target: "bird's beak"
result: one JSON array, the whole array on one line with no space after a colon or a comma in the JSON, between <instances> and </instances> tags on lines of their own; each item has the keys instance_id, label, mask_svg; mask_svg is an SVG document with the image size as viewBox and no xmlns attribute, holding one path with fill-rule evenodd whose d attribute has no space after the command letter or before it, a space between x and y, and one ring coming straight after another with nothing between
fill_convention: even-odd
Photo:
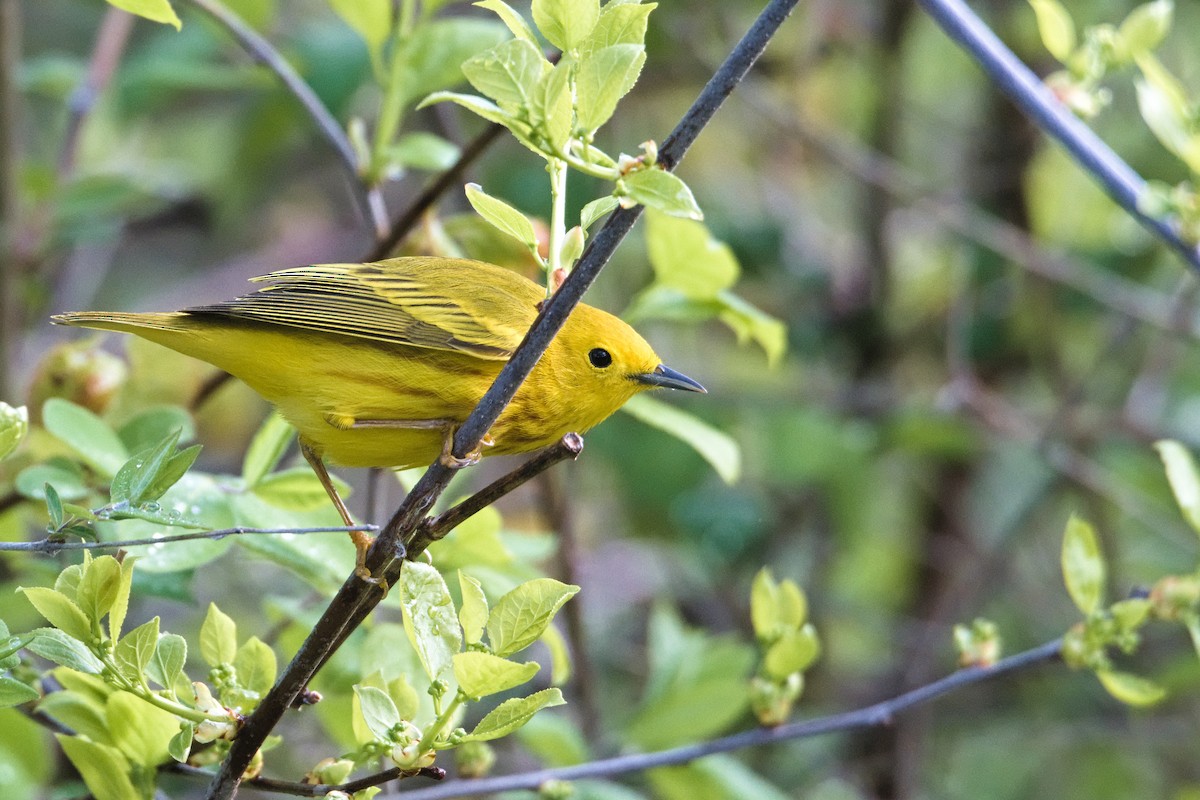
<instances>
[{"instance_id":1,"label":"bird's beak","mask_svg":"<svg viewBox=\"0 0 1200 800\"><path fill-rule=\"evenodd\" d=\"M707 393L706 389L696 381L677 371L660 364L653 372L638 374L631 376L637 381L655 387L676 389L703 393Z\"/></svg>"}]
</instances>

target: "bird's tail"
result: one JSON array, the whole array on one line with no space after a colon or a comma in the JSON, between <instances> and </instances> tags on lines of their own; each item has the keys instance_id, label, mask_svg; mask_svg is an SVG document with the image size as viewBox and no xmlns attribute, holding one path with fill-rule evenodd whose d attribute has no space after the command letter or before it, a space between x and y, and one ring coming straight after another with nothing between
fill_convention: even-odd
<instances>
[{"instance_id":1,"label":"bird's tail","mask_svg":"<svg viewBox=\"0 0 1200 800\"><path fill-rule=\"evenodd\" d=\"M106 312L70 312L51 316L51 321L56 324L133 333L149 338L153 338L147 331L163 331L176 332L185 328L188 315L177 312L146 313Z\"/></svg>"}]
</instances>

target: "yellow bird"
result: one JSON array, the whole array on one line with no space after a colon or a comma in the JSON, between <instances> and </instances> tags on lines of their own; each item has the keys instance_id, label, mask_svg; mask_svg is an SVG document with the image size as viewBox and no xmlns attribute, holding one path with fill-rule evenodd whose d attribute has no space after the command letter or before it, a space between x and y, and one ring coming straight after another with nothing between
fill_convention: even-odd
<instances>
[{"instance_id":1,"label":"yellow bird","mask_svg":"<svg viewBox=\"0 0 1200 800\"><path fill-rule=\"evenodd\" d=\"M277 407L299 433L300 447L347 526L354 523L329 479L323 458L347 467L409 467L425 465L440 457L447 466L462 467L479 460L479 452L459 460L450 451L454 432L480 400L535 319L545 289L510 270L472 260L415 257L360 264L324 264L277 271L252 280L265 286L235 300L161 313L77 312L53 316L54 323L130 333L209 363L237 377ZM490 454L523 454L552 444L570 431L584 432L605 419L639 391L659 387L705 392L701 384L665 366L645 340L625 322L603 311L580 303L484 440ZM357 574L371 581L363 560L371 538L361 532L350 534L358 550Z\"/></svg>"}]
</instances>

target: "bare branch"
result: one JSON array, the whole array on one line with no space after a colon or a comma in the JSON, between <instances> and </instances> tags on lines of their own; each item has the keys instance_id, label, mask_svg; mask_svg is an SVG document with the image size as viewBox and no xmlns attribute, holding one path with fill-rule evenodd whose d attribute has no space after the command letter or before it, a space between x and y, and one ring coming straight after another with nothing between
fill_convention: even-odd
<instances>
[{"instance_id":1,"label":"bare branch","mask_svg":"<svg viewBox=\"0 0 1200 800\"><path fill-rule=\"evenodd\" d=\"M74 170L80 136L87 118L101 94L110 81L123 55L136 18L130 13L113 6L108 6L99 28L86 75L72 93L68 101L68 120L58 163L58 174L61 181L69 177Z\"/></svg>"},{"instance_id":2,"label":"bare branch","mask_svg":"<svg viewBox=\"0 0 1200 800\"><path fill-rule=\"evenodd\" d=\"M0 542L0 551L36 552L46 554L53 554L70 550L102 550L166 544L199 539L219 540L229 536L242 535L269 535L290 534L303 535L319 533L347 533L355 531L375 532L379 527L372 525L361 525L349 527L267 528L238 527L211 531L196 532L153 538L99 542L79 541L58 541L48 538L33 542Z\"/></svg>"}]
</instances>

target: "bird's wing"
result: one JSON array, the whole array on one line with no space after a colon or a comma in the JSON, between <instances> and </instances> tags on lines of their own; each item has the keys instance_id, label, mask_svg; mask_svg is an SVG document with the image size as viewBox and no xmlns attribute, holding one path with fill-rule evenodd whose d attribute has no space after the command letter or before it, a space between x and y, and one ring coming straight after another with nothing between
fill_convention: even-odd
<instances>
[{"instance_id":1,"label":"bird's wing","mask_svg":"<svg viewBox=\"0 0 1200 800\"><path fill-rule=\"evenodd\" d=\"M226 317L415 347L461 351L480 358L502 360L509 357L534 319L540 294L535 284L507 270L478 262L425 258L402 258L367 264L324 264L277 271L253 280L268 284L261 289L231 301L185 309L189 313L214 314Z\"/></svg>"}]
</instances>

